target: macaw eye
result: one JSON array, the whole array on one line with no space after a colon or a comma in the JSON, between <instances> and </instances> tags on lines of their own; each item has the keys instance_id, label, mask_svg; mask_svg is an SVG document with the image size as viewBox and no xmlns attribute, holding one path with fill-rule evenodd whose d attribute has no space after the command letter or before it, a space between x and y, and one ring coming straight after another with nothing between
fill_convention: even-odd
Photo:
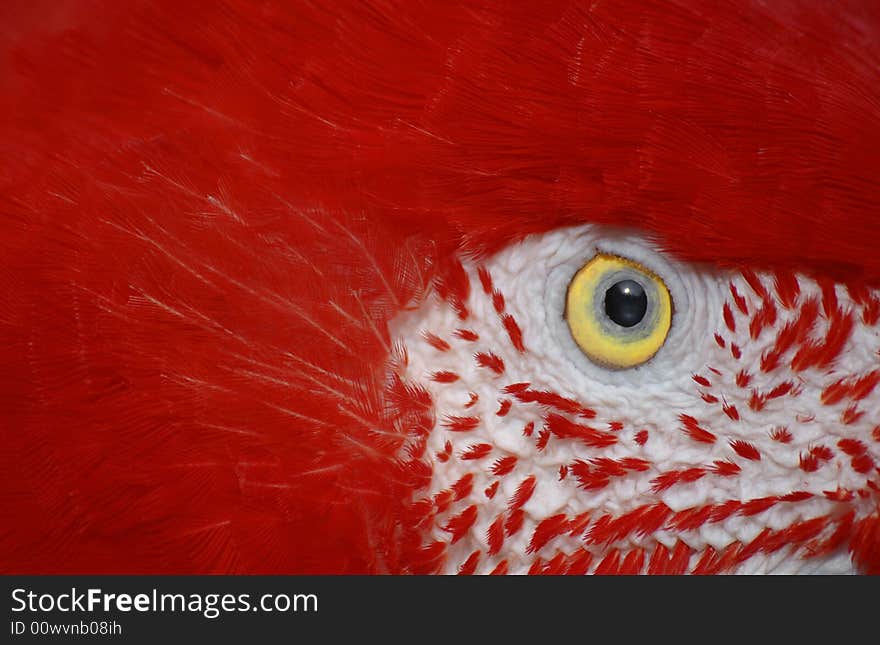
<instances>
[{"instance_id":1,"label":"macaw eye","mask_svg":"<svg viewBox=\"0 0 880 645\"><path fill-rule=\"evenodd\" d=\"M670 329L673 305L668 289L661 278L637 262L618 256L600 253L588 261L574 276L569 284L566 298L565 317L573 339L590 360L602 366L618 369L631 368L645 363L663 346Z\"/></svg>"}]
</instances>

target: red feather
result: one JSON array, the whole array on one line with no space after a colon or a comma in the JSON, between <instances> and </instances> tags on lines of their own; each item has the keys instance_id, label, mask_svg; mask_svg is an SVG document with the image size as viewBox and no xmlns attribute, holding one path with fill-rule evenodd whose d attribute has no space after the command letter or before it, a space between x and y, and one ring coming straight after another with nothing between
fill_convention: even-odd
<instances>
[{"instance_id":1,"label":"red feather","mask_svg":"<svg viewBox=\"0 0 880 645\"><path fill-rule=\"evenodd\" d=\"M385 381L384 364L393 355L386 323L395 313L419 303L434 282L461 301L453 252L490 253L528 234L586 221L639 227L680 258L731 266L804 271L875 284L880 281L878 84L880 9L875 2L715 2L501 3L306 2L207 3L53 0L0 6L0 256L0 427L0 572L431 572L439 569L445 546L415 540L406 502L432 473L417 457L398 458L407 433L426 434L433 424L428 393ZM799 362L824 365L844 341L852 321L840 315L835 334ZM857 558L876 570L876 519L865 519L858 526ZM613 553L599 563L599 572L639 571L645 555ZM679 549L653 552L649 569L681 570ZM477 520L475 508L449 522L454 537ZM497 357L479 354L476 360L496 374L505 370ZM523 512L513 512L504 524L508 535L518 531ZM514 346L523 343L512 317L504 321ZM712 435L694 423L686 429L700 442ZM520 487L511 508L520 507L532 492ZM450 348L446 339L429 338L438 352ZM467 432L465 418L445 422Z\"/></svg>"}]
</instances>

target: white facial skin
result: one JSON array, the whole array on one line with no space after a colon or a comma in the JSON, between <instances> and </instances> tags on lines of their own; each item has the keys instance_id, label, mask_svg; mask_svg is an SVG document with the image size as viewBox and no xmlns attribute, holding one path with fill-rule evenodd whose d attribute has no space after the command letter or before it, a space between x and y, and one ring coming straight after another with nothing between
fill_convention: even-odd
<instances>
[{"instance_id":1,"label":"white facial skin","mask_svg":"<svg viewBox=\"0 0 880 645\"><path fill-rule=\"evenodd\" d=\"M443 572L575 573L592 572L853 572L845 535L852 523L877 511L880 447L880 387L871 387L873 370L880 369L880 325L873 318L875 292L857 302L841 284L828 289L799 274L795 302L765 273L753 288L745 277L676 261L639 236L586 225L531 237L481 263L500 299L486 293L475 263L462 262L471 282L464 320L449 303L433 298L393 321L392 333L407 357L395 367L404 381L425 387L433 401L435 422L422 458L434 468L430 488L416 495L426 510L423 543L446 543ZM616 371L593 363L574 342L563 314L568 284L574 274L599 251L639 262L664 280L674 304L672 326L664 345L647 364ZM819 313L786 348L780 345L785 324L807 319L812 298ZM511 316L522 333L523 352L516 348L503 316ZM503 365L480 366L477 354L499 357ZM513 498L523 482L533 491L523 503ZM677 565L665 570L659 563L665 553L675 554ZM840 352L828 351L838 331L846 338ZM841 397L827 388L844 378ZM467 418L457 429L449 417ZM776 367L767 357L780 349ZM449 346L429 342L428 332Z\"/></svg>"}]
</instances>

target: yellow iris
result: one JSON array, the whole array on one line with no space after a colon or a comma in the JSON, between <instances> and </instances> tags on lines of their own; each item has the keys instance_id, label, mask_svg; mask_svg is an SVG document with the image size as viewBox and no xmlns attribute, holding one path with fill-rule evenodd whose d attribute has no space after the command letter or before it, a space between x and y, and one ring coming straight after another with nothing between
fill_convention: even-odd
<instances>
[{"instance_id":1,"label":"yellow iris","mask_svg":"<svg viewBox=\"0 0 880 645\"><path fill-rule=\"evenodd\" d=\"M636 262L617 256L600 253L595 256L576 273L568 287L565 316L572 335L579 347L593 362L610 368L623 369L637 366L651 359L664 343L670 329L673 306L669 291L660 277ZM624 300L614 300L615 291L625 294ZM631 293L645 294L642 298L631 297ZM625 321L622 315L629 316Z\"/></svg>"}]
</instances>

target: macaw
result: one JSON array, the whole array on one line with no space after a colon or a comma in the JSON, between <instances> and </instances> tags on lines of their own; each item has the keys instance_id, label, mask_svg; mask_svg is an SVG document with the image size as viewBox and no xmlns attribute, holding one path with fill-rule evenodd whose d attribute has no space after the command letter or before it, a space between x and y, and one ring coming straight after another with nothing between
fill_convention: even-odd
<instances>
[{"instance_id":1,"label":"macaw","mask_svg":"<svg viewBox=\"0 0 880 645\"><path fill-rule=\"evenodd\" d=\"M254 573L489 574L880 573L880 17L876 2L577 0L560 2L242 1L211 2L39 0L0 6L0 223L0 428L0 570L6 573Z\"/></svg>"}]
</instances>

